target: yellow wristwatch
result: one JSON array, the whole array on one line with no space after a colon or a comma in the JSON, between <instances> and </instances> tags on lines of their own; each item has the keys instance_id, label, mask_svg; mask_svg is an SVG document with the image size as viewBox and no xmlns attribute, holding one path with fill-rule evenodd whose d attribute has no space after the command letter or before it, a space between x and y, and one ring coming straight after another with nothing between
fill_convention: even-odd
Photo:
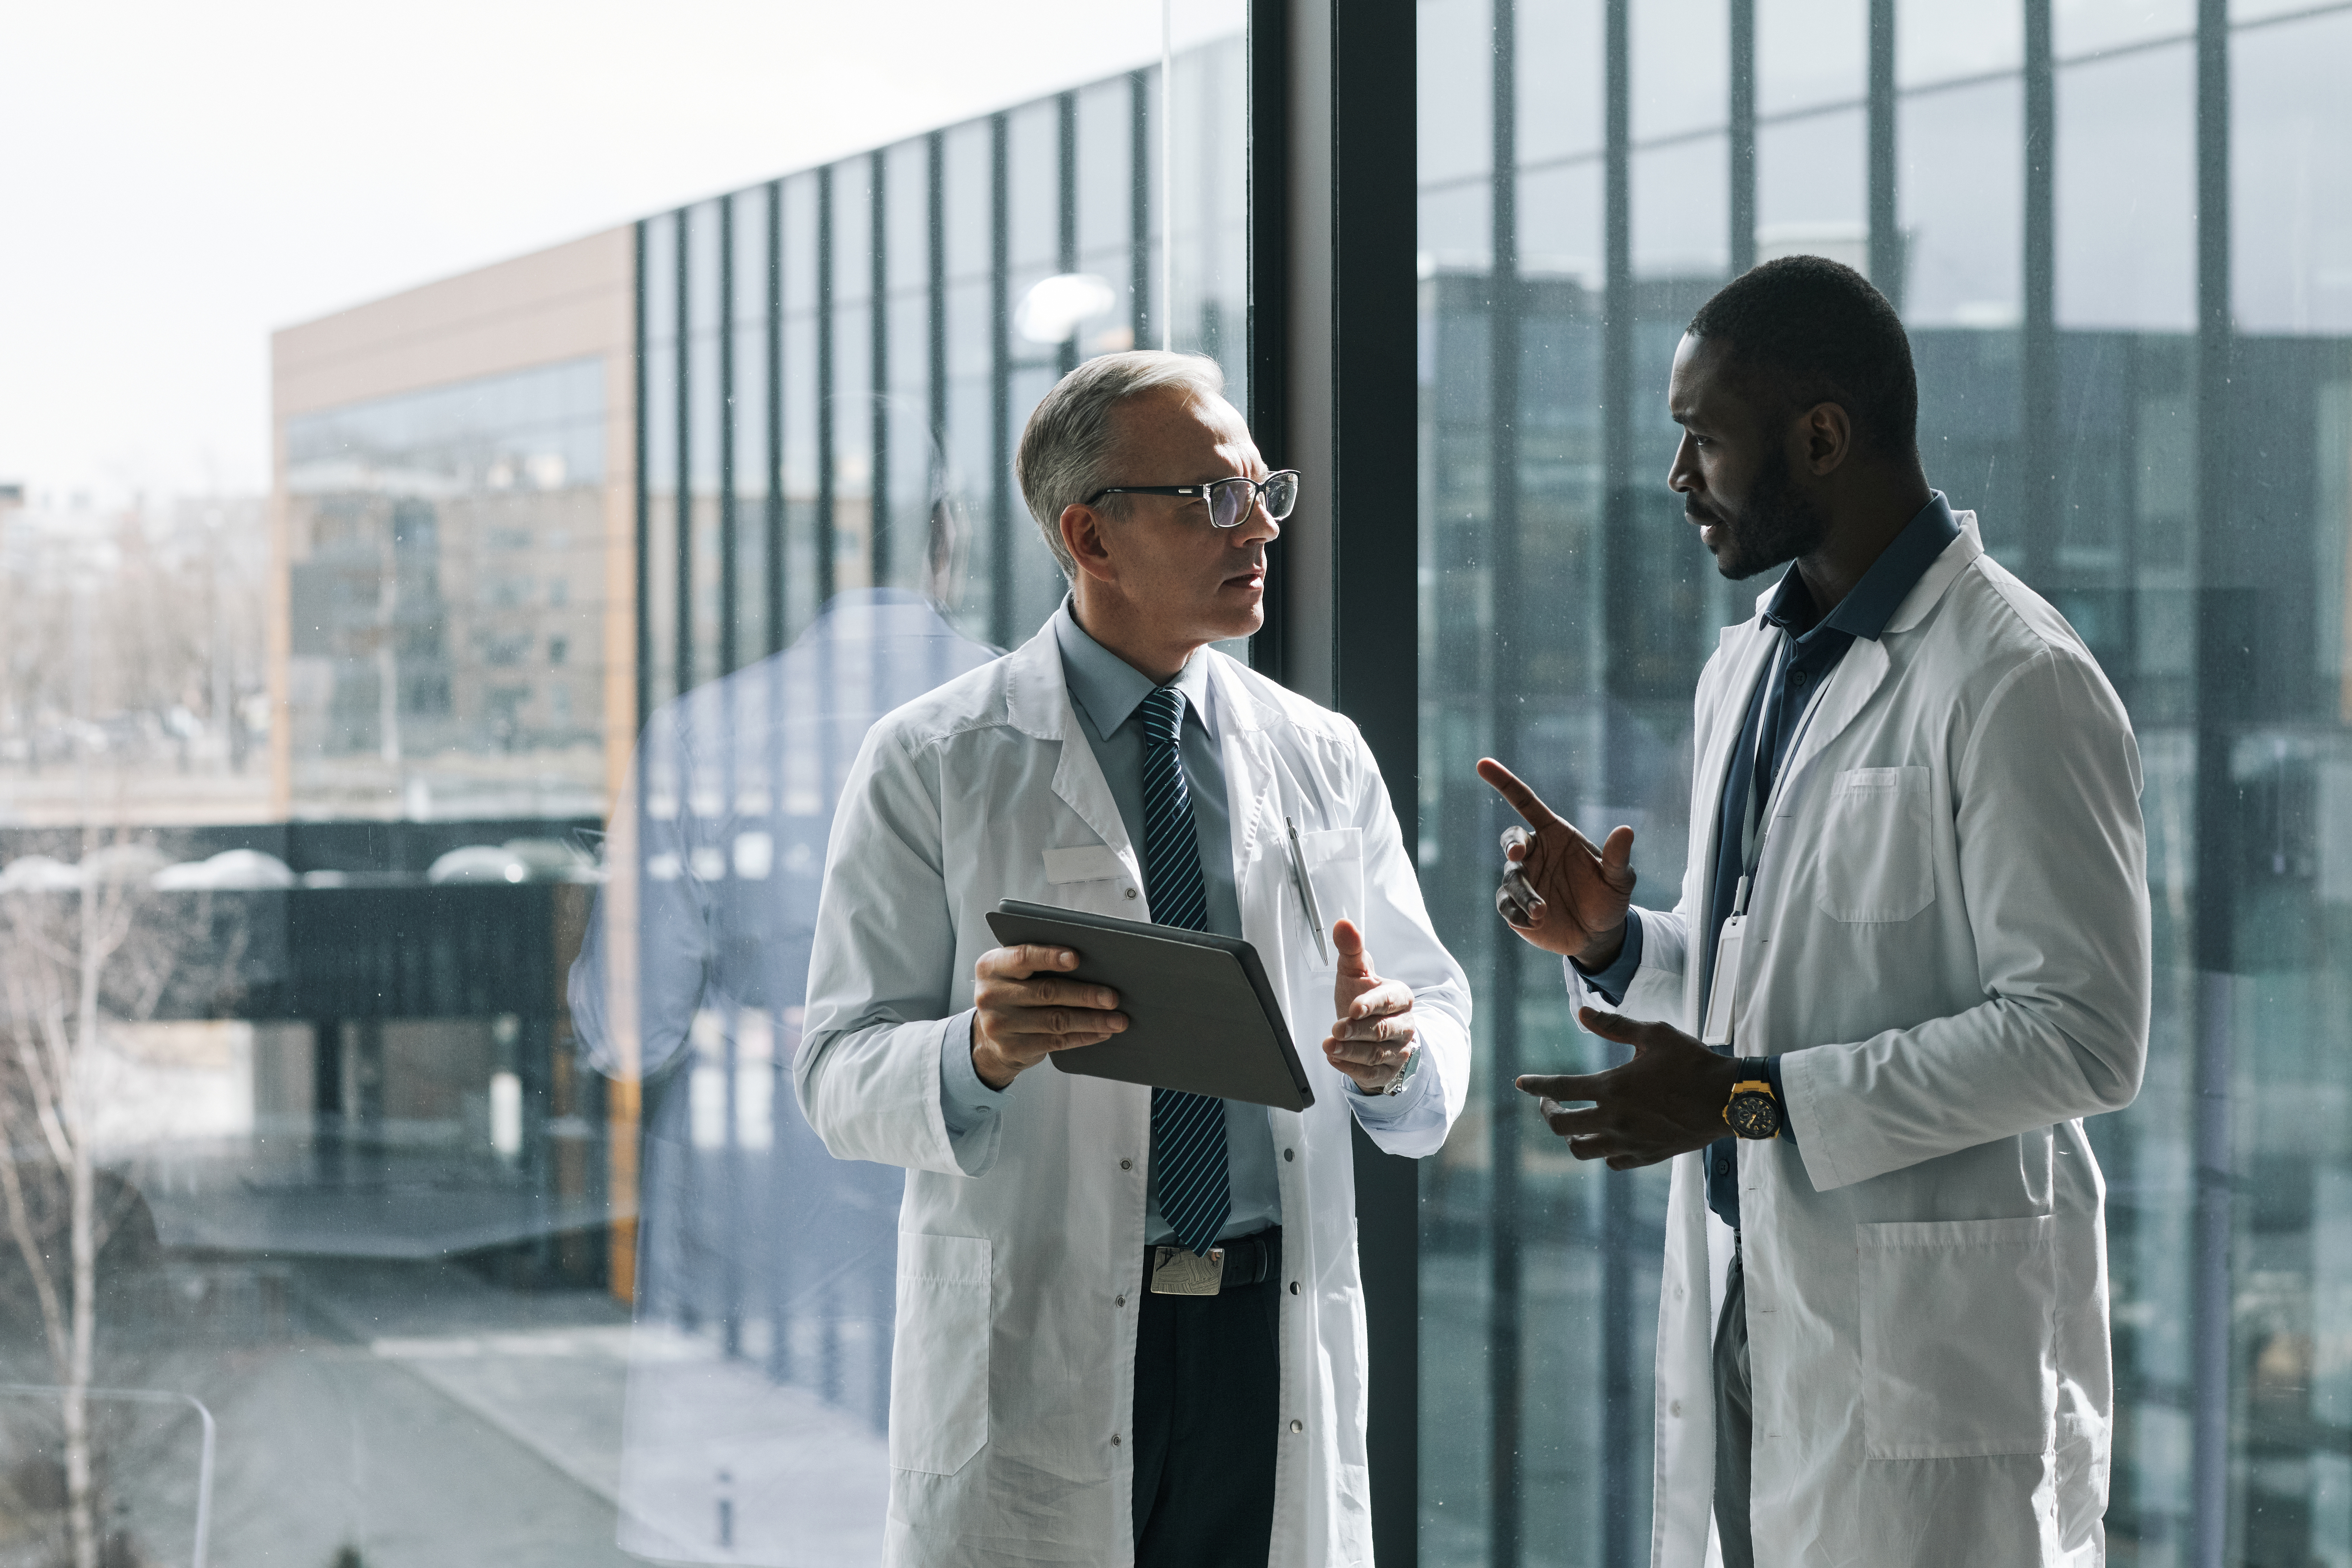
<instances>
[{"instance_id":1,"label":"yellow wristwatch","mask_svg":"<svg viewBox=\"0 0 2352 1568\"><path fill-rule=\"evenodd\" d=\"M1736 1136L1748 1140L1769 1140L1779 1136L1784 1122L1782 1110L1765 1070L1764 1058L1739 1058L1740 1079L1733 1085L1722 1116Z\"/></svg>"}]
</instances>

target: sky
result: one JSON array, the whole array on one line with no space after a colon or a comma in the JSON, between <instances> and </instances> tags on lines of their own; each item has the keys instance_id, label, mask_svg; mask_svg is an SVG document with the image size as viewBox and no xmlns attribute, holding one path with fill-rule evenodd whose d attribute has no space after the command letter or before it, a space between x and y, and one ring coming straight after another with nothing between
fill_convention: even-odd
<instances>
[{"instance_id":1,"label":"sky","mask_svg":"<svg viewBox=\"0 0 2352 1568\"><path fill-rule=\"evenodd\" d=\"M0 104L0 482L24 482L37 501L115 504L135 494L251 493L268 488L268 334L335 310L1158 58L1161 0L1023 0L1018 7L970 0L406 0L397 7L326 0L79 0L0 7L0 58L12 62ZM1219 26L1236 0L1171 0L1175 43Z\"/></svg>"}]
</instances>

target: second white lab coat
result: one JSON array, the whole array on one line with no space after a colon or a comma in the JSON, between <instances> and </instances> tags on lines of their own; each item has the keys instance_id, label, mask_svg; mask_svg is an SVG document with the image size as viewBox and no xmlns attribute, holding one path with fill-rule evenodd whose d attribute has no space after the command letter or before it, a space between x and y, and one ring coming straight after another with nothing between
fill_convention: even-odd
<instances>
[{"instance_id":1,"label":"second white lab coat","mask_svg":"<svg viewBox=\"0 0 2352 1568\"><path fill-rule=\"evenodd\" d=\"M1738 1145L1755 1411L1751 1519L1759 1568L2088 1565L2103 1562L2112 1403L2102 1177L2079 1119L2129 1104L2141 1079L2149 1010L2150 955L2137 748L2118 699L2072 627L1982 551L1971 513L1875 639L1858 639L1842 660L1783 770L1754 888L1733 1032L1738 1055L1780 1055L1795 1139ZM1656 1362L1654 1564L1694 1568L1709 1560L1713 1469L1710 1349L1733 1237L1706 1205L1702 1151L1673 1162ZM1716 810L1745 708L1778 636L1759 616L1726 630L1696 692L1693 824L1681 903L1672 914L1644 914L1643 961L1620 1010L1696 1031L1700 965L1689 949L1715 864Z\"/></svg>"},{"instance_id":2,"label":"second white lab coat","mask_svg":"<svg viewBox=\"0 0 2352 1568\"><path fill-rule=\"evenodd\" d=\"M1132 1562L1130 1413L1150 1145L1150 1089L1035 1068L960 1158L940 1105L941 1039L972 1002L975 960L996 944L983 916L1005 897L1127 918L1149 918L1138 853L1068 700L1057 644L1049 627L1017 651L903 708L873 727L843 792L829 852L794 1081L810 1122L835 1155L905 1166L889 1438L892 1481L885 1562L896 1565L1124 1564ZM1333 1013L1334 961L1318 953L1291 874L1286 816L1297 820L1324 921L1357 920L1379 971L1414 988L1428 1089L1413 1111L1372 1134L1392 1154L1433 1153L1462 1109L1467 1084L1469 999L1462 971L1434 936L1378 768L1353 725L1209 650L1242 922L1280 996L1317 1098L1306 1112L1271 1111L1283 1214L1279 1468L1270 1563L1281 1568L1369 1563L1371 1554L1364 1426L1368 1361L1356 1247L1349 1084L1317 1049Z\"/></svg>"}]
</instances>

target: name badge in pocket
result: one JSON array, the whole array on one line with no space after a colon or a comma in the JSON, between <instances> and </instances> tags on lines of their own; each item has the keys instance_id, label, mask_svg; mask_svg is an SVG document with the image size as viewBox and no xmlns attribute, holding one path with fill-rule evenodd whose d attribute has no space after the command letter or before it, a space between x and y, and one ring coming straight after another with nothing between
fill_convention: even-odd
<instances>
[{"instance_id":1,"label":"name badge in pocket","mask_svg":"<svg viewBox=\"0 0 2352 1568\"><path fill-rule=\"evenodd\" d=\"M1724 923L1718 940L1702 1040L1707 1046L1718 1047L1729 1046L1747 916L1734 913Z\"/></svg>"}]
</instances>

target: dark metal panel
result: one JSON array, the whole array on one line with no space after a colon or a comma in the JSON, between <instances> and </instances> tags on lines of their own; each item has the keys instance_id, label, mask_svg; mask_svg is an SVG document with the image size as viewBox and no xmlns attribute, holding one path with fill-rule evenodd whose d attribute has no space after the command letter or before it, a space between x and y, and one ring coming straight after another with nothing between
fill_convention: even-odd
<instances>
[{"instance_id":1,"label":"dark metal panel","mask_svg":"<svg viewBox=\"0 0 2352 1568\"><path fill-rule=\"evenodd\" d=\"M1287 79L1292 67L1289 0L1253 0L1246 38L1245 275L1249 283L1245 310L1248 424L1271 467L1297 466L1288 448L1288 311L1291 137L1286 112ZM1289 618L1286 611L1287 545L1279 538L1269 544L1264 624L1250 644L1251 666L1277 681L1286 680ZM1150 273L1149 216L1142 199L1146 169L1143 72L1137 80L1136 153L1138 191L1135 265L1138 346L1147 346L1147 317L1140 305L1148 291Z\"/></svg>"},{"instance_id":2,"label":"dark metal panel","mask_svg":"<svg viewBox=\"0 0 2352 1568\"><path fill-rule=\"evenodd\" d=\"M1323 221L1302 232L1320 236L1327 250L1295 249L1286 296L1293 312L1328 311L1324 386L1316 388L1328 453L1295 449L1291 461L1329 473L1328 580L1291 584L1292 597L1324 596L1332 705L1354 720L1381 768L1407 846L1419 842L1418 801L1418 334L1407 329L1416 307L1416 13L1412 0L1299 0L1290 37L1293 99L1286 117L1293 163L1328 168L1328 191L1298 191L1298 200L1329 204ZM1418 1551L1419 1176L1417 1163L1380 1154L1359 1135L1356 1165L1360 1257L1365 1286L1370 1364L1368 1437L1376 1554L1390 1568L1415 1563Z\"/></svg>"}]
</instances>

